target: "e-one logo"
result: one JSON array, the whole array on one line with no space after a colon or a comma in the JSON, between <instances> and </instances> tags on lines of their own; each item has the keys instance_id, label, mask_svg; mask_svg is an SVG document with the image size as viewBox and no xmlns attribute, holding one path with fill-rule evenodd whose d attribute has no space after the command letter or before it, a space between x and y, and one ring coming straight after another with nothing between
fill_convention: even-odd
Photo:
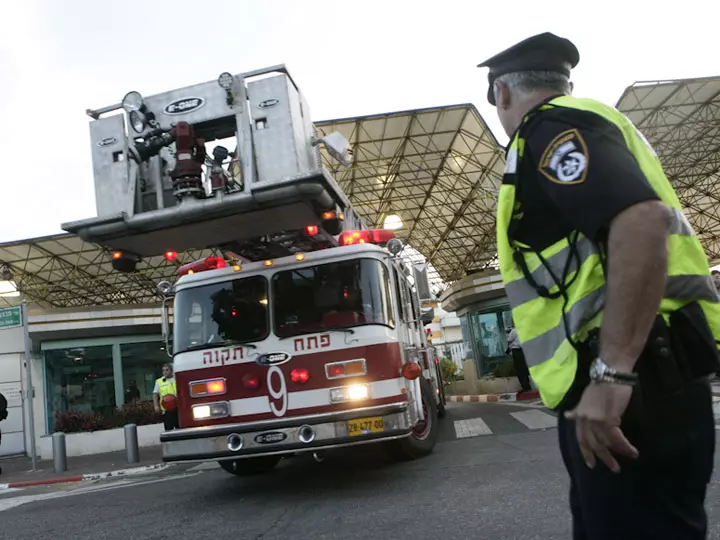
<instances>
[{"instance_id":1,"label":"e-one logo","mask_svg":"<svg viewBox=\"0 0 720 540\"><path fill-rule=\"evenodd\" d=\"M188 97L179 99L167 105L164 109L164 114L172 115L185 114L198 109L202 107L205 102L204 98L192 97Z\"/></svg>"},{"instance_id":2,"label":"e-one logo","mask_svg":"<svg viewBox=\"0 0 720 540\"><path fill-rule=\"evenodd\" d=\"M283 432L267 432L269 433L258 434L254 439L256 443L263 444L271 444L278 443L283 441L287 438L287 434Z\"/></svg>"},{"instance_id":3,"label":"e-one logo","mask_svg":"<svg viewBox=\"0 0 720 540\"><path fill-rule=\"evenodd\" d=\"M260 355L256 360L256 364L268 366L271 365L276 365L284 363L288 361L292 358L288 353L282 352L276 352L274 353L268 353Z\"/></svg>"},{"instance_id":4,"label":"e-one logo","mask_svg":"<svg viewBox=\"0 0 720 540\"><path fill-rule=\"evenodd\" d=\"M111 146L117 143L119 141L114 137L106 137L99 141L98 140L97 146L102 148L103 147Z\"/></svg>"},{"instance_id":5,"label":"e-one logo","mask_svg":"<svg viewBox=\"0 0 720 540\"><path fill-rule=\"evenodd\" d=\"M261 109L265 109L270 108L278 104L279 100L275 98L271 98L263 101L258 104L257 107Z\"/></svg>"}]
</instances>

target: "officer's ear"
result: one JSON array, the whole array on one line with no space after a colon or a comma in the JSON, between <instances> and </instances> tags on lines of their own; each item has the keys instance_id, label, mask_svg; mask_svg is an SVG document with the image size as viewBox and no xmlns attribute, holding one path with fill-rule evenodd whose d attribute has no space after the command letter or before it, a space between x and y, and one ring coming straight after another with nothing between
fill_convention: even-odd
<instances>
[{"instance_id":1,"label":"officer's ear","mask_svg":"<svg viewBox=\"0 0 720 540\"><path fill-rule=\"evenodd\" d=\"M570 93L572 95L574 91L574 84L571 80L569 83Z\"/></svg>"},{"instance_id":2,"label":"officer's ear","mask_svg":"<svg viewBox=\"0 0 720 540\"><path fill-rule=\"evenodd\" d=\"M494 81L494 88L493 88L496 105L500 109L506 110L510 107L511 99L510 91L507 85L499 81Z\"/></svg>"}]
</instances>

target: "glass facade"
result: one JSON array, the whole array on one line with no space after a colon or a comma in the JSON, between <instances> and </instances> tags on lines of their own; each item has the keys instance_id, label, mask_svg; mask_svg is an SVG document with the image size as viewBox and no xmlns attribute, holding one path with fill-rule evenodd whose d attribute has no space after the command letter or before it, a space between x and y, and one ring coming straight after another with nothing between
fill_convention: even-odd
<instances>
[{"instance_id":1,"label":"glass facade","mask_svg":"<svg viewBox=\"0 0 720 540\"><path fill-rule=\"evenodd\" d=\"M145 342L143 343L132 343L120 344L123 385L123 402L128 403L137 399L141 401L151 401L155 380L162 376L162 365L171 361L164 351L164 345L159 342Z\"/></svg>"},{"instance_id":2,"label":"glass facade","mask_svg":"<svg viewBox=\"0 0 720 540\"><path fill-rule=\"evenodd\" d=\"M71 409L82 412L95 412L105 416L111 415L115 408L134 400L151 401L155 380L161 376L161 365L171 361L164 349L161 336L125 336L114 338L100 338L42 343L46 401L46 433L53 433L55 424L55 416Z\"/></svg>"},{"instance_id":3,"label":"glass facade","mask_svg":"<svg viewBox=\"0 0 720 540\"><path fill-rule=\"evenodd\" d=\"M112 345L77 347L46 351L45 356L45 363L48 421L48 426L53 426L55 413L72 409L84 412L110 413L116 406L115 381L113 375Z\"/></svg>"}]
</instances>

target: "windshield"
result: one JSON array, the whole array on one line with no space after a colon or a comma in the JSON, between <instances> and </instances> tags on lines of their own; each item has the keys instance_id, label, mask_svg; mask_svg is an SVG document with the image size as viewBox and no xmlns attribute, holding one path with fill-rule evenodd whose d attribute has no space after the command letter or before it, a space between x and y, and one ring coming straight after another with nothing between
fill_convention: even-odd
<instances>
[{"instance_id":1,"label":"windshield","mask_svg":"<svg viewBox=\"0 0 720 540\"><path fill-rule=\"evenodd\" d=\"M275 333L281 338L331 328L346 328L367 324L379 324L395 327L390 290L390 283L386 267L376 259L356 259L279 272L273 276L272 283Z\"/></svg>"},{"instance_id":2,"label":"windshield","mask_svg":"<svg viewBox=\"0 0 720 540\"><path fill-rule=\"evenodd\" d=\"M174 307L174 351L179 352L193 348L200 348L204 346L220 345L227 342L247 342L265 339L269 334L267 280L260 275L231 281L180 290L176 295Z\"/></svg>"}]
</instances>

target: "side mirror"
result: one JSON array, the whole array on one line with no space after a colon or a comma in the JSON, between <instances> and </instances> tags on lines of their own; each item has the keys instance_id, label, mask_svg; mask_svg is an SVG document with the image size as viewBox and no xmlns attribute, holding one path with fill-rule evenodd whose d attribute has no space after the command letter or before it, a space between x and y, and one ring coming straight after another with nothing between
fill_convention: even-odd
<instances>
[{"instance_id":1,"label":"side mirror","mask_svg":"<svg viewBox=\"0 0 720 540\"><path fill-rule=\"evenodd\" d=\"M162 333L165 344L165 349L168 356L172 358L173 355L172 350L172 335L170 327L169 314L170 306L173 299L169 297L163 298L161 314L161 321Z\"/></svg>"}]
</instances>

